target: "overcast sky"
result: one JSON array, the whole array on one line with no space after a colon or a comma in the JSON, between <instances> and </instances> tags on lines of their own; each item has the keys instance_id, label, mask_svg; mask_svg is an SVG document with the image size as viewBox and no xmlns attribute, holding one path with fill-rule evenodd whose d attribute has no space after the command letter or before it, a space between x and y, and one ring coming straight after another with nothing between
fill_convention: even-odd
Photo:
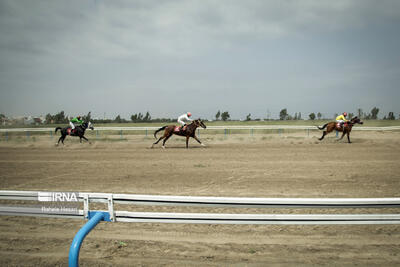
<instances>
[{"instance_id":1,"label":"overcast sky","mask_svg":"<svg viewBox=\"0 0 400 267\"><path fill-rule=\"evenodd\" d=\"M221 0L209 1L114 1L92 0L62 1L0 0L0 113L13 116L54 114L62 110L72 116L92 112L92 116L113 118L119 114L127 119L134 113L150 111L152 117L175 117L189 110L195 117L212 118L218 110L230 112L232 118L244 119L249 112L253 118L266 118L269 111L272 117L277 117L281 108L287 108L289 113L301 112L304 118L311 112L320 112L331 118L334 113L355 112L359 107L369 112L375 105L381 109L381 117L393 110L397 118L400 111L400 1L351 0L255 1L248 0L226 1Z\"/></svg>"}]
</instances>

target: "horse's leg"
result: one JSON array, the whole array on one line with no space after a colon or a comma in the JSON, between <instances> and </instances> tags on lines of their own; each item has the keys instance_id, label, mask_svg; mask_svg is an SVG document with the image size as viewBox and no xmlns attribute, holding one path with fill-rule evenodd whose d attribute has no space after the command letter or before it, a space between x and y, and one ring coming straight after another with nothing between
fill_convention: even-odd
<instances>
[{"instance_id":1,"label":"horse's leg","mask_svg":"<svg viewBox=\"0 0 400 267\"><path fill-rule=\"evenodd\" d=\"M343 131L342 136L336 141L338 141L342 140L346 133L347 132Z\"/></svg>"},{"instance_id":2,"label":"horse's leg","mask_svg":"<svg viewBox=\"0 0 400 267\"><path fill-rule=\"evenodd\" d=\"M165 135L161 137L154 143L152 143L154 144L150 147L153 148L153 146L159 143L165 136Z\"/></svg>"},{"instance_id":3,"label":"horse's leg","mask_svg":"<svg viewBox=\"0 0 400 267\"><path fill-rule=\"evenodd\" d=\"M321 138L319 138L320 141L324 139L324 138L327 133L327 131L323 131L323 136L322 134Z\"/></svg>"},{"instance_id":4,"label":"horse's leg","mask_svg":"<svg viewBox=\"0 0 400 267\"><path fill-rule=\"evenodd\" d=\"M167 136L166 136L163 141L162 148L165 149L165 144L168 139L173 135L171 134Z\"/></svg>"},{"instance_id":5,"label":"horse's leg","mask_svg":"<svg viewBox=\"0 0 400 267\"><path fill-rule=\"evenodd\" d=\"M64 145L64 141L66 137L66 135L64 135L62 136L62 140L61 140L63 145Z\"/></svg>"},{"instance_id":6,"label":"horse's leg","mask_svg":"<svg viewBox=\"0 0 400 267\"><path fill-rule=\"evenodd\" d=\"M191 136L199 143L203 146L205 146L195 135Z\"/></svg>"},{"instance_id":7,"label":"horse's leg","mask_svg":"<svg viewBox=\"0 0 400 267\"><path fill-rule=\"evenodd\" d=\"M188 145L190 136L186 136L186 149L188 149Z\"/></svg>"},{"instance_id":8,"label":"horse's leg","mask_svg":"<svg viewBox=\"0 0 400 267\"><path fill-rule=\"evenodd\" d=\"M350 138L350 132L347 132L347 135L348 143L351 143Z\"/></svg>"},{"instance_id":9,"label":"horse's leg","mask_svg":"<svg viewBox=\"0 0 400 267\"><path fill-rule=\"evenodd\" d=\"M88 142L90 143L90 142L86 137L82 136L81 138L82 138Z\"/></svg>"},{"instance_id":10,"label":"horse's leg","mask_svg":"<svg viewBox=\"0 0 400 267\"><path fill-rule=\"evenodd\" d=\"M60 141L62 140L62 136L61 134L60 138L59 138L57 143L55 144L58 146Z\"/></svg>"}]
</instances>

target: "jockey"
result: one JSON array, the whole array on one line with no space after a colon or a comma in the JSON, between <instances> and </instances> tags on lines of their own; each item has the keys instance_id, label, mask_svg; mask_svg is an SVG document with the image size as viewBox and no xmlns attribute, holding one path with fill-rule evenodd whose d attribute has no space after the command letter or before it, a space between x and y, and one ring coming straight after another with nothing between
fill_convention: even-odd
<instances>
[{"instance_id":1,"label":"jockey","mask_svg":"<svg viewBox=\"0 0 400 267\"><path fill-rule=\"evenodd\" d=\"M343 128L343 124L349 120L346 119L347 113L348 112L344 112L344 113L336 117L336 122L339 122L341 127L342 128Z\"/></svg>"},{"instance_id":2,"label":"jockey","mask_svg":"<svg viewBox=\"0 0 400 267\"><path fill-rule=\"evenodd\" d=\"M190 118L192 114L190 112L186 112L188 113L183 114L180 116L179 116L177 121L182 125L181 128L182 131L184 129L182 128L186 125L186 121L187 122L193 121Z\"/></svg>"},{"instance_id":3,"label":"jockey","mask_svg":"<svg viewBox=\"0 0 400 267\"><path fill-rule=\"evenodd\" d=\"M76 117L72 119L71 119L69 123L71 127L71 131L72 131L76 128L75 127L74 123L77 123L82 124L83 122L83 120L81 120L81 116L78 116Z\"/></svg>"}]
</instances>

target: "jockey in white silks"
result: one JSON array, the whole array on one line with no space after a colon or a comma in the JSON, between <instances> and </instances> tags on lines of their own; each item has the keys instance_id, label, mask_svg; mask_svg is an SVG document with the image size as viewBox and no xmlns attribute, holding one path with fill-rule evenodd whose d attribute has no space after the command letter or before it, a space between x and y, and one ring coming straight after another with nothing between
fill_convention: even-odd
<instances>
[{"instance_id":1,"label":"jockey in white silks","mask_svg":"<svg viewBox=\"0 0 400 267\"><path fill-rule=\"evenodd\" d=\"M177 121L182 125L181 128L182 131L183 129L183 128L186 124L186 122L191 122L192 120L190 118L192 114L190 112L186 112L188 113L183 114L180 116L179 116Z\"/></svg>"}]
</instances>

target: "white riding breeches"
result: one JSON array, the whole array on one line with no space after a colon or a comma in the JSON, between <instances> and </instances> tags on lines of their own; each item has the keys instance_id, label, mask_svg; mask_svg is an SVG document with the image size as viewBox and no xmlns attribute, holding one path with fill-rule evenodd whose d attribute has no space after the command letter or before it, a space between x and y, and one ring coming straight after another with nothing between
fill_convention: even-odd
<instances>
[{"instance_id":1,"label":"white riding breeches","mask_svg":"<svg viewBox=\"0 0 400 267\"><path fill-rule=\"evenodd\" d=\"M74 123L70 122L69 123L72 129L76 128L75 127Z\"/></svg>"},{"instance_id":2,"label":"white riding breeches","mask_svg":"<svg viewBox=\"0 0 400 267\"><path fill-rule=\"evenodd\" d=\"M183 127L186 123L184 121L180 120L178 120L178 124L179 122Z\"/></svg>"}]
</instances>

